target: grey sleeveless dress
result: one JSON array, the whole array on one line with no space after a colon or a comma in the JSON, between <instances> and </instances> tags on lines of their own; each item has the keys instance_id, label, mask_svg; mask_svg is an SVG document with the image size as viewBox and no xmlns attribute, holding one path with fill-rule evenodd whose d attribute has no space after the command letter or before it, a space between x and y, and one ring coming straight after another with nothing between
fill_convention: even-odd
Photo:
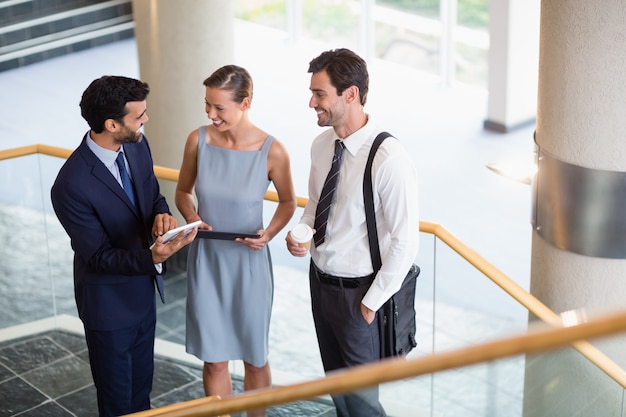
<instances>
[{"instance_id":1,"label":"grey sleeveless dress","mask_svg":"<svg viewBox=\"0 0 626 417\"><path fill-rule=\"evenodd\" d=\"M242 244L232 241L208 239L195 239L189 246L187 269L186 351L206 362L221 362L231 360L242 360L258 367L263 366L267 362L269 325L273 300L273 274L269 249L266 245L261 251L255 251ZM201 219L217 231L242 232L252 233L263 228L263 201L270 182L267 177L267 163L269 148L274 139L269 135L260 151L236 151L213 146L206 143L206 125L199 128L197 176L195 191L198 201L198 211Z\"/></svg>"}]
</instances>

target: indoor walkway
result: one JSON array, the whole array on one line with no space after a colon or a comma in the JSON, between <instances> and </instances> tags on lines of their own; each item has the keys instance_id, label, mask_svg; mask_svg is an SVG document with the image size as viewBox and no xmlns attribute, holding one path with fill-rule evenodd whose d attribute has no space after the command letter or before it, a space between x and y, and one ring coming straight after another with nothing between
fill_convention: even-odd
<instances>
[{"instance_id":1,"label":"indoor walkway","mask_svg":"<svg viewBox=\"0 0 626 417\"><path fill-rule=\"evenodd\" d=\"M88 417L97 414L96 394L89 368L88 355L83 336L56 330L0 343L0 417L44 417ZM204 393L202 383L202 371L200 367L187 365L158 355L155 359L155 373L151 398L153 408L203 397ZM336 415L330 401L316 400L289 404L267 410L267 417L282 417L307 416L332 417ZM234 393L241 393L243 386L241 379L233 377Z\"/></svg>"},{"instance_id":2,"label":"indoor walkway","mask_svg":"<svg viewBox=\"0 0 626 417\"><path fill-rule=\"evenodd\" d=\"M417 163L420 179L420 219L440 223L525 288L529 286L530 252L530 187L502 178L486 169L488 162L528 167L532 158L532 126L506 135L483 130L487 95L482 89L464 86L441 90L429 77L409 69L376 61L370 64L371 89L366 108L379 124L399 138ZM79 96L91 80L107 73L139 77L136 44L130 39L0 74L0 149L41 143L74 149L87 128L79 113ZM236 23L236 63L247 67L255 80L255 98L250 114L251 120L279 138L290 152L296 193L306 197L310 142L319 131L313 110L307 107L309 99L307 65L309 60L323 50L335 46L307 44L295 48L274 31L258 35L258 26ZM0 339L0 416L92 416L95 397L90 380L84 344L74 333L55 332ZM286 328L272 325L273 349L270 360L284 368L303 367L303 376L319 376L321 368L316 355L314 330L305 303L307 292L303 262L284 254L284 232L274 238L272 251L277 279L276 287L298 296L289 299L280 293L275 295L275 315L289 315L294 307L304 308L303 317ZM465 387L452 398L441 398L436 391L433 398L453 417L520 417L523 375L517 362L498 380L490 369L481 383L466 379L467 373L453 373L451 378ZM510 310L502 307L490 291L463 281L463 276L454 276L448 301L463 305L452 314L440 307L437 313L443 322L458 323L461 319L466 333L476 333L494 326L487 318L504 316L503 329L509 319L519 323L519 317L506 317ZM201 396L200 366L158 355L152 404L156 406ZM168 303L159 307L157 330L159 339L180 344L184 341L184 276L168 276ZM335 415L327 401L292 405L269 412L269 416L328 416ZM506 401L501 404L476 404L480 394L504 389ZM38 306L17 301L22 320ZM0 203L10 202L10 184L1 183ZM416 391L414 386L394 390L400 398ZM199 79L198 97L189 97L202 106L203 87ZM447 335L452 346L465 335ZM429 393L433 385L426 379L421 395ZM72 296L70 287L63 295L71 309ZM304 347L312 350L313 360L300 354ZM429 254L429 242L422 242L422 252ZM12 282L13 276L0 276L0 281ZM430 346L420 346L422 355L429 353ZM489 415L473 409L494 409ZM5 311L0 305L0 322ZM300 219L297 211L292 224ZM178 138L182 149L185 138ZM396 413L397 417L415 415ZM61 378L48 378L54 373Z\"/></svg>"}]
</instances>

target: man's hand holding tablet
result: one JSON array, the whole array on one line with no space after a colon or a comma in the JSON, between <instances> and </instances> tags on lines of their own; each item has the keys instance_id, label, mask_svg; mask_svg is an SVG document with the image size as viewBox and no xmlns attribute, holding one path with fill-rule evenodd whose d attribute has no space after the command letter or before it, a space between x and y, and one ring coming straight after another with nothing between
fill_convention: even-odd
<instances>
[{"instance_id":1,"label":"man's hand holding tablet","mask_svg":"<svg viewBox=\"0 0 626 417\"><path fill-rule=\"evenodd\" d=\"M194 222L172 229L165 233L162 238L162 243L165 244L172 240L181 233L185 234L182 236L186 236L195 228L196 228L202 224L202 219ZM155 246L156 242L150 246L150 250Z\"/></svg>"}]
</instances>

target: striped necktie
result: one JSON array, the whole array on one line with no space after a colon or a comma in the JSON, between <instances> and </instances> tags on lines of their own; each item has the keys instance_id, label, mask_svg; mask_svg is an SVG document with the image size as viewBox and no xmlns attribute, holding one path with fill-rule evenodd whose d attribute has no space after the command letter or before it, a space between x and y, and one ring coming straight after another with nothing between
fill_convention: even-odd
<instances>
[{"instance_id":1,"label":"striped necktie","mask_svg":"<svg viewBox=\"0 0 626 417\"><path fill-rule=\"evenodd\" d=\"M338 179L342 156L345 146L340 138L335 140L335 150L331 167L324 184L321 193L317 206L314 227L316 230L314 237L314 242L316 247L324 242L330 207L332 202Z\"/></svg>"},{"instance_id":2,"label":"striped necktie","mask_svg":"<svg viewBox=\"0 0 626 417\"><path fill-rule=\"evenodd\" d=\"M135 205L135 197L132 182L126 169L123 152L119 152L116 159L116 163L119 169L121 179L123 188L134 207Z\"/></svg>"}]
</instances>

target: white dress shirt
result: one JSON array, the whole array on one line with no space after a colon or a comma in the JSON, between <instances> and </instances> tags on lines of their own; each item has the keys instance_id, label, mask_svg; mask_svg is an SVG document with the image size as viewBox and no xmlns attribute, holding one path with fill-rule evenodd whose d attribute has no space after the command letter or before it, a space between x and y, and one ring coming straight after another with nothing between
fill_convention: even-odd
<instances>
[{"instance_id":1,"label":"white dress shirt","mask_svg":"<svg viewBox=\"0 0 626 417\"><path fill-rule=\"evenodd\" d=\"M375 211L382 262L382 267L362 301L364 305L373 310L377 310L398 290L417 254L419 238L418 189L417 175L413 162L399 140L389 136L380 146L373 161L372 172ZM337 188L330 210L325 242L317 247L311 246L311 257L319 269L330 275L344 277L356 277L367 276L373 272L368 241L362 185L366 162L374 139L381 131L369 119L366 125L346 138L342 138L345 145ZM334 142L338 137L331 127L316 138L311 147L311 168L309 180L309 198L301 222L313 227L318 200L333 158Z\"/></svg>"}]
</instances>

